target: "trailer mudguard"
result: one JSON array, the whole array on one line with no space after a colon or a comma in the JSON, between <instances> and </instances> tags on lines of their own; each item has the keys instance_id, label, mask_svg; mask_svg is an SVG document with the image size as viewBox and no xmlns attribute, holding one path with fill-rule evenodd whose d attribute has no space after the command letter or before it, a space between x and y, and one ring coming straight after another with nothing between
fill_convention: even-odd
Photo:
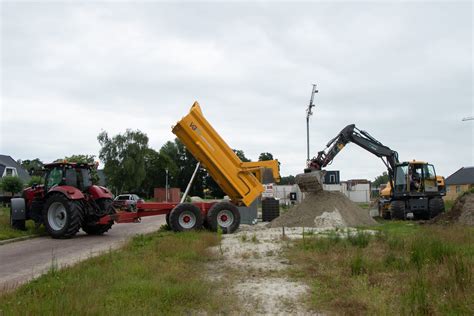
<instances>
[{"instance_id":1,"label":"trailer mudguard","mask_svg":"<svg viewBox=\"0 0 474 316\"><path fill-rule=\"evenodd\" d=\"M13 221L18 220L25 220L26 218L26 208L25 199L21 198L12 198L11 201L11 218Z\"/></svg>"}]
</instances>

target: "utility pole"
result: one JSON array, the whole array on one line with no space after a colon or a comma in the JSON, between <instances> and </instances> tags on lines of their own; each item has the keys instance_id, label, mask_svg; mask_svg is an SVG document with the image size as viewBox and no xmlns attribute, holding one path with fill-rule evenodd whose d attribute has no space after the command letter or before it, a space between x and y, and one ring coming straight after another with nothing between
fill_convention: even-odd
<instances>
[{"instance_id":1,"label":"utility pole","mask_svg":"<svg viewBox=\"0 0 474 316\"><path fill-rule=\"evenodd\" d=\"M471 117L466 117L461 120L464 121L474 120L474 116L469 116Z\"/></svg>"},{"instance_id":2,"label":"utility pole","mask_svg":"<svg viewBox=\"0 0 474 316\"><path fill-rule=\"evenodd\" d=\"M307 135L307 163L310 159L310 150L309 131L309 121L311 115L312 117L313 111L312 113L312 108L315 106L313 102L315 93L318 93L318 90L316 88L316 84L313 84L313 86L310 101L308 107L306 111L307 115L306 115Z\"/></svg>"}]
</instances>

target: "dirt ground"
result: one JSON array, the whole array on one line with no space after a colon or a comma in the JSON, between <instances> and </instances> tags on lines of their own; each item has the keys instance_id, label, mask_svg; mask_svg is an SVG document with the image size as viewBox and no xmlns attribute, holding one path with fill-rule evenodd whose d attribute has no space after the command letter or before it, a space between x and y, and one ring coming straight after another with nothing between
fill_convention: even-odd
<instances>
[{"instance_id":1,"label":"dirt ground","mask_svg":"<svg viewBox=\"0 0 474 316\"><path fill-rule=\"evenodd\" d=\"M302 303L302 299L309 289L306 285L289 279L283 271L288 268L289 262L281 256L282 250L290 239L301 238L302 228L286 228L286 238L282 238L282 228L266 229L264 222L253 226L242 225L238 232L228 235L223 235L221 246L213 249L220 259L217 264L213 263L209 268L210 277L222 280L231 280L232 287L228 290L238 297L241 304L238 314L308 314Z\"/></svg>"},{"instance_id":2,"label":"dirt ground","mask_svg":"<svg viewBox=\"0 0 474 316\"><path fill-rule=\"evenodd\" d=\"M308 286L300 282L290 279L285 272L292 264L281 255L285 248L289 246L292 240L302 238L303 234L303 227L285 228L285 233L283 237L283 228L268 228L266 223L260 223L254 226L242 225L238 232L228 235L223 235L221 246L212 249L220 259L209 265L209 277L216 280L227 282L232 285L229 289L230 295L237 295L241 304L238 314L285 315L289 314L296 315L318 315L317 312L308 310L303 302L310 290ZM328 232L328 228L305 228L305 232L311 231L315 234Z\"/></svg>"},{"instance_id":3,"label":"dirt ground","mask_svg":"<svg viewBox=\"0 0 474 316\"><path fill-rule=\"evenodd\" d=\"M438 224L459 224L463 225L474 226L474 193L467 193L458 198L455 202L451 210L440 215L432 219L429 223Z\"/></svg>"}]
</instances>

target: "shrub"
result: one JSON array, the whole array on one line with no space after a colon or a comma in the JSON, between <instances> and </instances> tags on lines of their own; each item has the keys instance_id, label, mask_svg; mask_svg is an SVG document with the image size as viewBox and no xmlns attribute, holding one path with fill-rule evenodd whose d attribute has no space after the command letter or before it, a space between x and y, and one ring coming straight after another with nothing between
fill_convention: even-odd
<instances>
[{"instance_id":1,"label":"shrub","mask_svg":"<svg viewBox=\"0 0 474 316\"><path fill-rule=\"evenodd\" d=\"M368 245L370 241L371 235L368 233L361 231L359 231L355 234L350 234L348 231L347 236L347 240L354 246L356 246L360 248L366 248Z\"/></svg>"},{"instance_id":2,"label":"shrub","mask_svg":"<svg viewBox=\"0 0 474 316\"><path fill-rule=\"evenodd\" d=\"M354 276L363 274L367 273L367 263L364 259L360 253L356 253L358 254L353 258L352 259L350 263L351 271L351 275Z\"/></svg>"},{"instance_id":3,"label":"shrub","mask_svg":"<svg viewBox=\"0 0 474 316\"><path fill-rule=\"evenodd\" d=\"M3 191L7 192L12 193L12 197L16 192L21 192L23 188L23 184L22 180L18 177L14 176L4 176L0 181L0 187Z\"/></svg>"}]
</instances>

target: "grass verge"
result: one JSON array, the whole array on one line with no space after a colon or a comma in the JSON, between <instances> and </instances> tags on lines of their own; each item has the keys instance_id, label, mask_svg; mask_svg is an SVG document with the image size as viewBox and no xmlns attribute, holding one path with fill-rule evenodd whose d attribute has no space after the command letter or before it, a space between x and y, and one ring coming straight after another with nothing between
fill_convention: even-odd
<instances>
[{"instance_id":1,"label":"grass verge","mask_svg":"<svg viewBox=\"0 0 474 316\"><path fill-rule=\"evenodd\" d=\"M308 283L312 290L307 303L315 310L332 314L354 314L388 315L397 314L430 315L434 314L469 315L474 314L474 229L469 227L445 227L409 225L405 222L387 222L374 228L379 232L372 236L362 232L351 238L323 238L315 236L297 242L286 254L292 263L296 263L289 275Z\"/></svg>"},{"instance_id":2,"label":"grass verge","mask_svg":"<svg viewBox=\"0 0 474 316\"><path fill-rule=\"evenodd\" d=\"M34 235L36 234L43 235L46 233L44 227L41 227L36 230L34 222L30 220L26 221L26 225L27 231L16 230L10 227L10 209L7 207L0 207L0 240L4 240L11 239L19 237Z\"/></svg>"},{"instance_id":3,"label":"grass verge","mask_svg":"<svg viewBox=\"0 0 474 316\"><path fill-rule=\"evenodd\" d=\"M49 273L21 287L14 292L0 295L0 314L11 315L23 314L30 315L138 315L206 313L229 313L234 307L232 303L225 295L219 296L220 285L207 280L204 274L205 265L215 260L208 248L219 243L219 235L205 232L176 233L160 231L149 235L136 236L124 249L109 252L103 255L89 259L69 268L59 270L53 264Z\"/></svg>"}]
</instances>

